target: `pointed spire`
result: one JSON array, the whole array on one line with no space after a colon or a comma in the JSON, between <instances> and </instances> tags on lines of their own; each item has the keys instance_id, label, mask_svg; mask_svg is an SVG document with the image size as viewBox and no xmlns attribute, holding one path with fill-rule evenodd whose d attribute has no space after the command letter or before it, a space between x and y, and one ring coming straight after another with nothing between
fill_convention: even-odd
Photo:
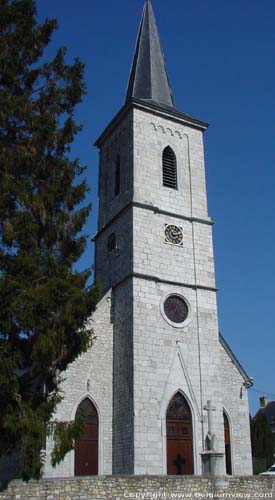
<instances>
[{"instance_id":1,"label":"pointed spire","mask_svg":"<svg viewBox=\"0 0 275 500\"><path fill-rule=\"evenodd\" d=\"M126 103L132 98L148 100L161 104L170 106L174 105L172 93L170 87L163 53L157 28L155 18L150 0L146 0L144 8L140 27L133 61L126 96Z\"/></svg>"}]
</instances>

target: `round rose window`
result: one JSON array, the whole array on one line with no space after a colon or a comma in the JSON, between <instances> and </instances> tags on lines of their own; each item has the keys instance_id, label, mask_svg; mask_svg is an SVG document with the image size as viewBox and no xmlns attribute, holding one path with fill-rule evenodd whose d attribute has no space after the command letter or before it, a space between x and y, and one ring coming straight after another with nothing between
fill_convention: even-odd
<instances>
[{"instance_id":1,"label":"round rose window","mask_svg":"<svg viewBox=\"0 0 275 500\"><path fill-rule=\"evenodd\" d=\"M165 300L163 306L163 311L165 315L169 321L178 325L184 323L188 317L189 309L187 303L181 296L177 295L169 295Z\"/></svg>"}]
</instances>

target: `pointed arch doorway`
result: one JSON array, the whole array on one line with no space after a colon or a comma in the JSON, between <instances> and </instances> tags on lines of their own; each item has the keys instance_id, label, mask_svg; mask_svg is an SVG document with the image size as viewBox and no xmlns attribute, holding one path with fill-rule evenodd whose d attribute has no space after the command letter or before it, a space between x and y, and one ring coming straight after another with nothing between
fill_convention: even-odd
<instances>
[{"instance_id":1,"label":"pointed arch doorway","mask_svg":"<svg viewBox=\"0 0 275 500\"><path fill-rule=\"evenodd\" d=\"M191 475L194 473L193 458L193 437L192 414L188 403L184 397L180 392L177 392L171 400L168 407L166 415L167 456L167 475Z\"/></svg>"},{"instance_id":2,"label":"pointed arch doorway","mask_svg":"<svg viewBox=\"0 0 275 500\"><path fill-rule=\"evenodd\" d=\"M76 414L76 418L82 416L84 417L84 423L82 436L75 441L75 476L79 476L98 475L98 413L94 405L90 399L86 398L79 404Z\"/></svg>"},{"instance_id":3,"label":"pointed arch doorway","mask_svg":"<svg viewBox=\"0 0 275 500\"><path fill-rule=\"evenodd\" d=\"M225 412L223 412L224 425L224 429L225 449L226 471L226 474L231 475L232 475L232 471L231 450L231 445L230 426L229 421L227 416Z\"/></svg>"}]
</instances>

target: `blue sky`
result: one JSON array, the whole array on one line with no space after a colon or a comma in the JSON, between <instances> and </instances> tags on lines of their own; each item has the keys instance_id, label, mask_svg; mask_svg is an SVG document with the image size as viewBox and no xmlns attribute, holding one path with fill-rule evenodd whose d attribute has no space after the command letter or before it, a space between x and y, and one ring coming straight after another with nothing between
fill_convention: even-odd
<instances>
[{"instance_id":1,"label":"blue sky","mask_svg":"<svg viewBox=\"0 0 275 500\"><path fill-rule=\"evenodd\" d=\"M177 108L211 124L205 135L205 147L209 213L215 222L214 241L220 329L249 375L254 378L255 384L250 392L251 412L256 413L259 395L267 393L275 395L274 356L275 352L275 194L274 85L275 81L274 38L275 0L195 0L191 2L186 0L152 1L164 50L169 77ZM73 147L73 154L87 165L93 210L86 229L91 236L97 231L97 177L98 155L93 143L123 103L139 23L144 0L121 0L101 2L82 0L37 0L39 19L57 17L59 28L46 55L51 56L57 47L65 44L68 48L68 61L77 56L87 65L85 75L88 93L75 114L84 127ZM87 267L93 263L93 249L91 243L80 265Z\"/></svg>"}]
</instances>

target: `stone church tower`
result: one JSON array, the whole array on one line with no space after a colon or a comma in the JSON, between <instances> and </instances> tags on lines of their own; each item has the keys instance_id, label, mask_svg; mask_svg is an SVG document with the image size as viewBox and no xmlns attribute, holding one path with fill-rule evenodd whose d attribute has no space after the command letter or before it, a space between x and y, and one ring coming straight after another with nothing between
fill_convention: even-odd
<instances>
[{"instance_id":1,"label":"stone church tower","mask_svg":"<svg viewBox=\"0 0 275 500\"><path fill-rule=\"evenodd\" d=\"M247 390L251 381L220 334L218 328L215 277L212 238L212 222L208 215L205 176L203 137L207 124L183 113L175 108L151 3L146 0L130 75L125 104L96 142L100 152L99 185L99 214L98 231L95 237L95 261L96 279L101 283L102 297L92 321L96 338L91 350L74 362L64 375L64 398L55 417L61 420L72 420L79 414L84 413L86 421L83 437L76 442L75 448L55 470L47 459L45 477L103 474L201 474L206 473L247 475L252 474ZM52 447L48 442L48 456Z\"/></svg>"}]
</instances>

